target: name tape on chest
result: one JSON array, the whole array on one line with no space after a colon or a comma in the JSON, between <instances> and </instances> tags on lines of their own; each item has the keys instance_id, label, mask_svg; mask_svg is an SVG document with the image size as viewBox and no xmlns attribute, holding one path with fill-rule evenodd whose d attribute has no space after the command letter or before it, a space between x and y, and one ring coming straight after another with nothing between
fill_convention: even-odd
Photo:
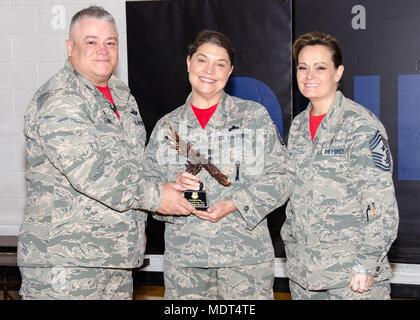
<instances>
[{"instance_id":1,"label":"name tape on chest","mask_svg":"<svg viewBox=\"0 0 420 320\"><path fill-rule=\"evenodd\" d=\"M344 154L344 148L324 148L326 149L321 149L317 151L317 155L324 156L345 155Z\"/></svg>"}]
</instances>

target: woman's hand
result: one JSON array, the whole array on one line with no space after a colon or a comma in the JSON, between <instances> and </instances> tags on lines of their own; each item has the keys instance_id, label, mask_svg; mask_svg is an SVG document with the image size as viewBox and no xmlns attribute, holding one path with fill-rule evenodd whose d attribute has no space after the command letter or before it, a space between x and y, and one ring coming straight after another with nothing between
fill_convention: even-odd
<instances>
[{"instance_id":1,"label":"woman's hand","mask_svg":"<svg viewBox=\"0 0 420 320\"><path fill-rule=\"evenodd\" d=\"M214 204L205 211L203 211L197 210L193 213L200 218L214 223L217 222L229 214L237 210L236 206L230 201L228 200L222 200Z\"/></svg>"},{"instance_id":2,"label":"woman's hand","mask_svg":"<svg viewBox=\"0 0 420 320\"><path fill-rule=\"evenodd\" d=\"M352 291L362 293L369 291L372 286L374 277L369 275L363 274L354 274L354 272L351 276L350 283L349 287Z\"/></svg>"},{"instance_id":3,"label":"woman's hand","mask_svg":"<svg viewBox=\"0 0 420 320\"><path fill-rule=\"evenodd\" d=\"M176 183L182 186L183 187L187 190L199 190L200 188L200 181L199 177L185 171L179 173L176 179Z\"/></svg>"}]
</instances>

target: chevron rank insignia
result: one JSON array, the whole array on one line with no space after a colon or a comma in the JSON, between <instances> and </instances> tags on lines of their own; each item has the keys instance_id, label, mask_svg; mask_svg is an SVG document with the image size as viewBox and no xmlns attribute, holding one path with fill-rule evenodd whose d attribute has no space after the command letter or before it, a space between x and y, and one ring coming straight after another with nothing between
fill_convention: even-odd
<instances>
[{"instance_id":1,"label":"chevron rank insignia","mask_svg":"<svg viewBox=\"0 0 420 320\"><path fill-rule=\"evenodd\" d=\"M387 142L383 137L379 131L377 131L372 139L371 138L370 144L373 160L375 164L375 166L379 168L384 171L390 171L391 165L391 160L389 147Z\"/></svg>"}]
</instances>

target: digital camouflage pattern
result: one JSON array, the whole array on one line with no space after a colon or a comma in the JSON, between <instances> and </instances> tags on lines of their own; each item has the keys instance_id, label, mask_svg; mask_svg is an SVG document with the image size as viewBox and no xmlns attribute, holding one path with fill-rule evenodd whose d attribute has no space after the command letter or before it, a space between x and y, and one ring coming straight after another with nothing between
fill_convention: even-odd
<instances>
[{"instance_id":1,"label":"digital camouflage pattern","mask_svg":"<svg viewBox=\"0 0 420 320\"><path fill-rule=\"evenodd\" d=\"M228 187L221 186L206 170L201 170L198 174L207 194L207 200L210 206L220 200L231 200L238 209L215 223L203 220L192 214L188 216L165 216L155 215L156 218L166 221L165 234L165 259L177 267L201 267L206 268L250 265L274 260L274 253L266 217L273 210L284 204L292 192L294 184L294 171L286 147L282 143L275 125L264 107L257 103L230 96L223 92L221 100L215 112L203 130L191 108L191 94L187 99L185 104L165 116L157 122L146 148L145 157L145 165L154 179L161 182L174 181L180 171L185 171L186 159L171 148L165 136L170 125L179 132L179 136L193 146L195 150L206 156L223 174L227 175L232 184Z\"/></svg>"},{"instance_id":2,"label":"digital camouflage pattern","mask_svg":"<svg viewBox=\"0 0 420 320\"><path fill-rule=\"evenodd\" d=\"M376 282L390 278L393 275L386 255L397 235L399 217L392 178L392 160L390 156L385 129L378 119L367 109L346 98L338 90L332 105L320 125L312 142L309 127L309 115L312 105L295 118L290 129L288 141L288 149L297 168L297 179L295 189L286 208L286 220L280 233L285 244L287 260L287 272L290 279L307 289L318 290L344 287L349 285L351 273L360 273L374 275ZM380 134L382 138L382 147L380 152L376 146L370 145ZM373 152L378 152L377 156L380 161L373 158Z\"/></svg>"},{"instance_id":3,"label":"digital camouflage pattern","mask_svg":"<svg viewBox=\"0 0 420 320\"><path fill-rule=\"evenodd\" d=\"M212 300L274 300L273 288L274 282L274 262L272 261L251 265L230 267L206 268L200 268L178 267L173 265L166 260L164 265L165 283L165 299L170 300L195 300L199 299Z\"/></svg>"},{"instance_id":4,"label":"digital camouflage pattern","mask_svg":"<svg viewBox=\"0 0 420 320\"><path fill-rule=\"evenodd\" d=\"M356 292L352 290L347 286L340 288L331 289L325 290L315 290L313 291L303 288L293 281L289 281L289 285L291 296L293 300L390 300L390 292L391 290L389 281L385 281L377 282L366 292L362 293Z\"/></svg>"},{"instance_id":5,"label":"digital camouflage pattern","mask_svg":"<svg viewBox=\"0 0 420 320\"><path fill-rule=\"evenodd\" d=\"M26 175L27 193L23 219L18 240L18 261L20 266L75 266L129 268L141 265L143 257L146 214L136 209L156 210L161 199L161 188L145 179L142 168L146 132L134 98L125 84L114 76L109 79L109 86L121 120L117 118L108 101L92 83L77 73L67 60L64 67L36 92L26 111L24 123L24 133L26 141L27 169Z\"/></svg>"},{"instance_id":6,"label":"digital camouflage pattern","mask_svg":"<svg viewBox=\"0 0 420 320\"><path fill-rule=\"evenodd\" d=\"M41 268L21 267L22 283L19 294L26 300L131 300L133 297L133 282L131 269L94 268L86 267L63 267L45 267Z\"/></svg>"}]
</instances>

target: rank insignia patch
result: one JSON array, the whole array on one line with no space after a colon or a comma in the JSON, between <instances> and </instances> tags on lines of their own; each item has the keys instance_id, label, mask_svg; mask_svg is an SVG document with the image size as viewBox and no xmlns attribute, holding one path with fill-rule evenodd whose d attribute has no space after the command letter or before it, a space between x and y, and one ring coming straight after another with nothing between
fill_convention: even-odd
<instances>
[{"instance_id":1,"label":"rank insignia patch","mask_svg":"<svg viewBox=\"0 0 420 320\"><path fill-rule=\"evenodd\" d=\"M373 159L376 167L380 168L382 170L386 171L390 171L391 165L391 160L389 147L387 142L380 133L378 130L372 139L371 138L370 145Z\"/></svg>"}]
</instances>

